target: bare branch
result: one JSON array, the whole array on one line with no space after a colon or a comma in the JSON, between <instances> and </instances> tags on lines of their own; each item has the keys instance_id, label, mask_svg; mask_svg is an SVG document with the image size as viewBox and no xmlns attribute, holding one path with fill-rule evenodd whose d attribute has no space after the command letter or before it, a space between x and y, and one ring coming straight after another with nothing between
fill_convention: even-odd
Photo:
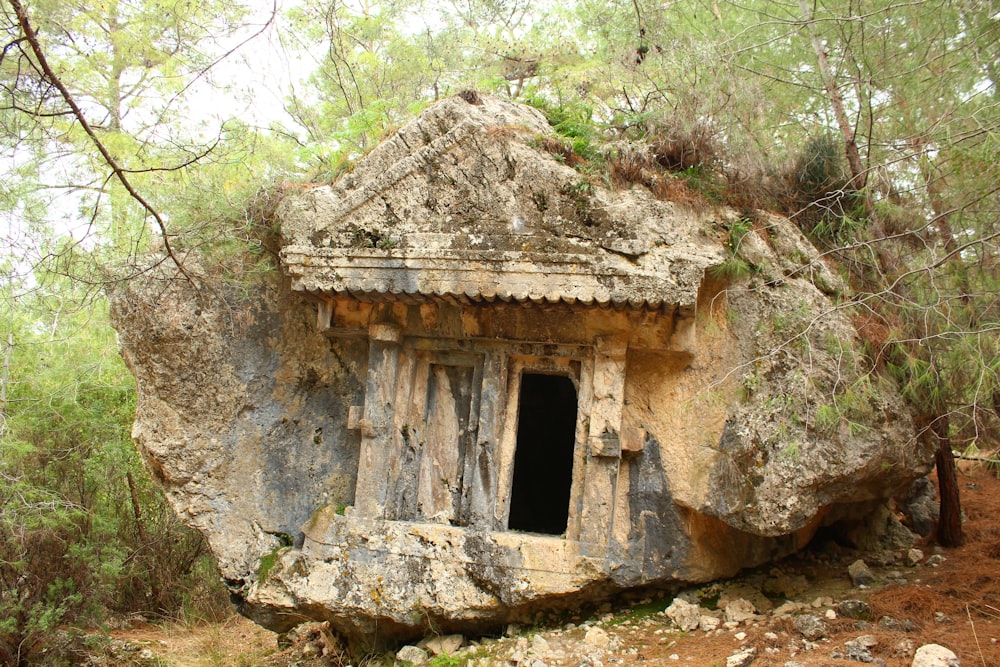
<instances>
[{"instance_id":1,"label":"bare branch","mask_svg":"<svg viewBox=\"0 0 1000 667\"><path fill-rule=\"evenodd\" d=\"M31 25L26 11L19 0L8 0L15 12L22 30L47 80L57 88L79 123L114 173L117 179L136 202L153 217L163 237L164 249L182 275L194 284L194 281L185 269L170 244L169 233L163 219L150 203L137 191L130 181L125 171L96 134L69 90L52 69Z\"/></svg>"}]
</instances>

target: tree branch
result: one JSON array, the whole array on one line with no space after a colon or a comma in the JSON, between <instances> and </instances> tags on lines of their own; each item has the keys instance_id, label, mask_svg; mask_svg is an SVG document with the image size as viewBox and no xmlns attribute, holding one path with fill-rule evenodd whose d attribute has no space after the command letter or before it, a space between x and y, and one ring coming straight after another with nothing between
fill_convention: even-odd
<instances>
[{"instance_id":1,"label":"tree branch","mask_svg":"<svg viewBox=\"0 0 1000 667\"><path fill-rule=\"evenodd\" d=\"M180 273L193 283L193 280L184 267L172 248L165 222L160 215L146 199L137 191L128 178L126 172L96 134L69 90L52 69L47 60L34 30L31 25L26 11L19 0L7 0L14 10L21 28L47 80L58 90L79 123L114 173L117 179L136 202L153 217L163 237L164 249L177 267Z\"/></svg>"}]
</instances>

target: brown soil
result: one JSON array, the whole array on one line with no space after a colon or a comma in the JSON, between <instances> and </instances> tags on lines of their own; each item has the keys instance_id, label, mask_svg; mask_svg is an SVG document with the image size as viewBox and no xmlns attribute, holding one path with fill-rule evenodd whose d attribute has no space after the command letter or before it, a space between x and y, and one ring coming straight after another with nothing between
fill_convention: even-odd
<instances>
[{"instance_id":1,"label":"brown soil","mask_svg":"<svg viewBox=\"0 0 1000 667\"><path fill-rule=\"evenodd\" d=\"M928 556L938 550L945 559L940 565L908 567L899 561L874 568L879 583L867 589L853 588L847 574L847 564L867 555L841 549L812 550L773 566L786 575L805 576L809 588L791 599L806 605L821 597L867 600L874 613L874 623L843 618L827 621L828 635L810 646L794 628L790 618L765 614L749 624L710 633L696 631L681 634L659 610L670 600L610 612L586 623L603 628L611 638L611 648L600 655L603 665L726 665L726 659L746 645L758 649L754 667L783 667L788 660L806 666L854 663L834 657L845 652L845 643L867 634L877 642L869 649L874 658L889 667L910 667L913 648L933 642L952 649L967 667L1000 665L1000 480L980 466L960 471L966 545L958 549L940 550L930 545L920 547ZM113 637L152 650L161 666L198 667L205 665L344 665L339 658L304 660L301 646L275 653L275 636L236 616L220 625L188 627L154 627L115 632ZM534 629L552 645L564 647L564 655L552 657L546 664L578 665L591 647L582 642L587 628L570 625L549 629ZM484 641L467 653L475 665L491 664L506 665L505 660L525 646L525 638L515 637ZM756 581L772 570L765 570L719 584L723 590ZM885 616L896 620L901 627L889 629L877 621ZM814 613L822 617L827 607L819 605ZM392 662L389 656L368 663Z\"/></svg>"}]
</instances>

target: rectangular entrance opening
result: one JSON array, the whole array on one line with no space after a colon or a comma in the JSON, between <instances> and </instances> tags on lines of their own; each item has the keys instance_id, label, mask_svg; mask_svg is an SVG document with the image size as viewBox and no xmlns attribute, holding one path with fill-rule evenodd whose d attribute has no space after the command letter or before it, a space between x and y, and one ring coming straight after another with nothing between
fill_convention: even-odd
<instances>
[{"instance_id":1,"label":"rectangular entrance opening","mask_svg":"<svg viewBox=\"0 0 1000 667\"><path fill-rule=\"evenodd\" d=\"M567 376L533 373L522 373L518 403L519 410L508 529L555 535L562 535L567 530L577 421L577 390L572 380Z\"/></svg>"}]
</instances>

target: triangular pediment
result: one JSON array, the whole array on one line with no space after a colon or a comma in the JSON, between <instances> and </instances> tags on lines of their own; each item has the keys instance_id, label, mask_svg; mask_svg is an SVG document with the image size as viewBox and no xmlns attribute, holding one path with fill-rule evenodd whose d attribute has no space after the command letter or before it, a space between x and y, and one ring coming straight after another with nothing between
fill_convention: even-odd
<instances>
[{"instance_id":1,"label":"triangular pediment","mask_svg":"<svg viewBox=\"0 0 1000 667\"><path fill-rule=\"evenodd\" d=\"M656 307L670 305L693 306L706 267L722 262L722 248L700 231L704 222L699 215L653 198L645 190L611 191L562 163L543 147L554 135L541 113L532 108L481 95L473 104L458 96L437 103L361 160L353 171L329 186L314 187L285 201L280 210L284 243L281 257L295 289L315 293L350 293L360 296L458 297L470 300L540 301Z\"/></svg>"}]
</instances>

